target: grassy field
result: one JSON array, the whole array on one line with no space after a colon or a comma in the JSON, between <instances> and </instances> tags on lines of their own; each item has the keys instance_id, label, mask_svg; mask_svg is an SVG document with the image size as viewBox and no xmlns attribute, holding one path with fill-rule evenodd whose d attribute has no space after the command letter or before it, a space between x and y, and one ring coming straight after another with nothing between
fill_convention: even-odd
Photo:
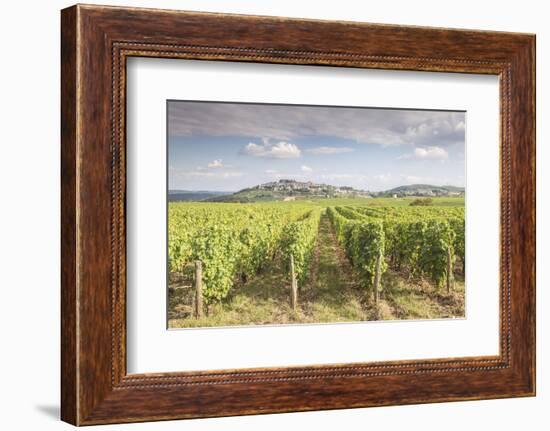
<instances>
[{"instance_id":1,"label":"grassy field","mask_svg":"<svg viewBox=\"0 0 550 431\"><path fill-rule=\"evenodd\" d=\"M296 312L290 307L288 271L283 268L283 257L278 255L256 275L245 283L237 282L228 297L222 301L208 306L202 318L193 317L194 290L192 277L170 273L168 315L168 327L173 328L277 324L346 322L376 320L455 318L464 317L464 301L465 291L463 277L455 277L454 288L450 293L420 277L413 277L407 272L388 269L382 276L379 307L375 309L372 298L362 285L358 273L350 264L343 249L336 239L333 227L325 213L322 214L308 277L299 285L298 304ZM324 199L309 201L311 205L326 207L351 205L370 206L408 206L414 198L380 198L366 199L356 198L352 199ZM435 198L434 206L464 206L464 198ZM283 205L294 205L292 201Z\"/></svg>"},{"instance_id":2,"label":"grassy field","mask_svg":"<svg viewBox=\"0 0 550 431\"><path fill-rule=\"evenodd\" d=\"M390 197L366 198L354 197L356 198L337 198L315 199L301 199L293 201L279 202L279 204L286 205L299 205L309 204L323 207L324 208L332 206L372 206L399 207L410 206L412 202L419 198L413 197L402 197L394 198ZM463 207L465 204L465 197L437 197L432 199L432 206L441 207ZM256 202L254 205L273 205L273 201ZM208 203L211 205L217 205L224 206L228 203ZM251 205L246 203L240 204L236 203L232 203L228 205Z\"/></svg>"},{"instance_id":3,"label":"grassy field","mask_svg":"<svg viewBox=\"0 0 550 431\"><path fill-rule=\"evenodd\" d=\"M344 206L348 205L357 206L386 206L395 207L410 206L413 201L417 199L416 197L387 198L384 197L380 198L337 198L313 200L309 202L325 207L332 206ZM433 206L454 206L463 207L465 203L464 197L438 197L432 199Z\"/></svg>"}]
</instances>

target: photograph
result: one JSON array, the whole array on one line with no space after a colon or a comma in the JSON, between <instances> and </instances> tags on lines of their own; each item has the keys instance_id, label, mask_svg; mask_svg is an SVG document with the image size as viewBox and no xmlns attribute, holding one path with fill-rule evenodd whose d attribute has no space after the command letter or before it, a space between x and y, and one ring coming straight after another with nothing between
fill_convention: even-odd
<instances>
[{"instance_id":1,"label":"photograph","mask_svg":"<svg viewBox=\"0 0 550 431\"><path fill-rule=\"evenodd\" d=\"M168 328L330 323L392 320L465 318L465 146L466 112L456 111L167 100L167 206Z\"/></svg>"}]
</instances>

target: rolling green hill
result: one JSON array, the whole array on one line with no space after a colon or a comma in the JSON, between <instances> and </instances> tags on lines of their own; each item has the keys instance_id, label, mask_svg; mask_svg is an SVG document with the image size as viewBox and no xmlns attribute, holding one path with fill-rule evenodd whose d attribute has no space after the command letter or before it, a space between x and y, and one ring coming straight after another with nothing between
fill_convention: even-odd
<instances>
[{"instance_id":1,"label":"rolling green hill","mask_svg":"<svg viewBox=\"0 0 550 431\"><path fill-rule=\"evenodd\" d=\"M431 197L446 196L444 197L457 196L463 196L465 192L464 187L448 186L437 186L425 184L414 184L412 185L406 185L397 187L383 192L379 192L376 196L387 197L395 196L400 197L410 196Z\"/></svg>"},{"instance_id":2,"label":"rolling green hill","mask_svg":"<svg viewBox=\"0 0 550 431\"><path fill-rule=\"evenodd\" d=\"M341 198L362 198L385 197L464 197L464 188L453 186L437 186L425 184L404 185L383 192L371 192L357 189L347 186L337 186L298 181L287 179L282 179L277 181L262 184L241 190L235 193L209 197L204 200L212 202L238 202L245 203L250 202L295 200L306 199Z\"/></svg>"}]
</instances>

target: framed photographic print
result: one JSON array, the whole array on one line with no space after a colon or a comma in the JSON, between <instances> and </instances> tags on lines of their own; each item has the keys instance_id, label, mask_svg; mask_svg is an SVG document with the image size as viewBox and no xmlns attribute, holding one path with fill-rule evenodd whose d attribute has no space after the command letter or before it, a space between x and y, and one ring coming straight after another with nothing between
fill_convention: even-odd
<instances>
[{"instance_id":1,"label":"framed photographic print","mask_svg":"<svg viewBox=\"0 0 550 431\"><path fill-rule=\"evenodd\" d=\"M269 324L324 323L378 320L464 318L466 260L464 242L465 112L418 110L169 100L167 108L168 134L168 328Z\"/></svg>"},{"instance_id":2,"label":"framed photographic print","mask_svg":"<svg viewBox=\"0 0 550 431\"><path fill-rule=\"evenodd\" d=\"M80 425L526 396L535 394L535 40L534 35L79 5L62 12L62 420Z\"/></svg>"}]
</instances>

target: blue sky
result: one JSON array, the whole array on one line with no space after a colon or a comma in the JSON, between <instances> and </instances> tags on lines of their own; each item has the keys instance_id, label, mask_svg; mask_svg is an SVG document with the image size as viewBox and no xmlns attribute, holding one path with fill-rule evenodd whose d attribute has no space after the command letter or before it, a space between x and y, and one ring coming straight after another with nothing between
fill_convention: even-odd
<instances>
[{"instance_id":1,"label":"blue sky","mask_svg":"<svg viewBox=\"0 0 550 431\"><path fill-rule=\"evenodd\" d=\"M465 186L465 112L336 107L323 107L292 105L246 104L205 102L168 101L169 189L227 191L233 191L282 178L344 186L373 191L384 190L401 185L419 183Z\"/></svg>"}]
</instances>

